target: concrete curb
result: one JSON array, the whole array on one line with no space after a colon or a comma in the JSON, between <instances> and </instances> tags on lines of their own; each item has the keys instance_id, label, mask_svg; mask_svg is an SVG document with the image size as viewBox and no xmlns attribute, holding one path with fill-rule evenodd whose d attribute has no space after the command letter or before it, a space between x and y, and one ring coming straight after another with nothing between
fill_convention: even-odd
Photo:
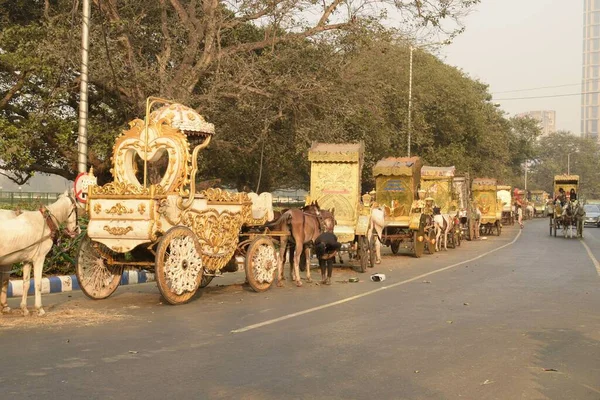
<instances>
[{"instance_id":1,"label":"concrete curb","mask_svg":"<svg viewBox=\"0 0 600 400\"><path fill-rule=\"evenodd\" d=\"M47 278L42 278L41 287L41 294L68 292L75 290L80 290L80 286L76 275L68 276L55 276ZM154 273L144 271L130 270L125 270L121 278L120 285L125 285L150 282L155 282L155 277ZM9 281L7 294L9 298L22 296L23 290L23 280ZM35 288L34 283L34 279L31 279L28 295L34 295Z\"/></svg>"}]
</instances>

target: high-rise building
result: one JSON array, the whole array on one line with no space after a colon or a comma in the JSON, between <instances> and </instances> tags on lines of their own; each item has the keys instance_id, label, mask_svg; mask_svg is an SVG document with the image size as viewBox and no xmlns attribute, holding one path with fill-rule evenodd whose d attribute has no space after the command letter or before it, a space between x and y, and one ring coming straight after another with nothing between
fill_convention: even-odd
<instances>
[{"instance_id":1,"label":"high-rise building","mask_svg":"<svg viewBox=\"0 0 600 400\"><path fill-rule=\"evenodd\" d=\"M556 132L556 112L553 110L543 110L539 111L532 111L519 114L515 115L518 117L529 117L534 119L538 121L538 124L541 130L541 136L546 136L551 133Z\"/></svg>"},{"instance_id":2,"label":"high-rise building","mask_svg":"<svg viewBox=\"0 0 600 400\"><path fill-rule=\"evenodd\" d=\"M599 119L600 95L599 91L600 75L600 0L584 0L583 58L582 78L581 117L581 136L598 139L599 127Z\"/></svg>"}]
</instances>

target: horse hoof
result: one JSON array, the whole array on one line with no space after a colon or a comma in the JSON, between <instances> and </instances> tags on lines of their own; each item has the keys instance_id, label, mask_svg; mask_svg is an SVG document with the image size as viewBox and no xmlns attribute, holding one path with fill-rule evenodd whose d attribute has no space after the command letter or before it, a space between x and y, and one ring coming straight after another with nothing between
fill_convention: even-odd
<instances>
[{"instance_id":1,"label":"horse hoof","mask_svg":"<svg viewBox=\"0 0 600 400\"><path fill-rule=\"evenodd\" d=\"M27 316L29 316L30 313L26 307L22 308L22 313L24 317Z\"/></svg>"},{"instance_id":2,"label":"horse hoof","mask_svg":"<svg viewBox=\"0 0 600 400\"><path fill-rule=\"evenodd\" d=\"M7 306L3 308L2 307L1 313L5 314L10 313L11 309L11 308Z\"/></svg>"},{"instance_id":3,"label":"horse hoof","mask_svg":"<svg viewBox=\"0 0 600 400\"><path fill-rule=\"evenodd\" d=\"M46 314L44 310L42 309L44 308L39 308L41 309L37 310L37 315L40 317L44 316Z\"/></svg>"},{"instance_id":4,"label":"horse hoof","mask_svg":"<svg viewBox=\"0 0 600 400\"><path fill-rule=\"evenodd\" d=\"M376 263L377 264L381 264L381 260L377 260Z\"/></svg>"},{"instance_id":5,"label":"horse hoof","mask_svg":"<svg viewBox=\"0 0 600 400\"><path fill-rule=\"evenodd\" d=\"M313 282L312 278L308 278L306 279L307 283L312 283Z\"/></svg>"},{"instance_id":6,"label":"horse hoof","mask_svg":"<svg viewBox=\"0 0 600 400\"><path fill-rule=\"evenodd\" d=\"M300 281L295 281L295 283L297 287L301 287L302 286L302 282Z\"/></svg>"},{"instance_id":7,"label":"horse hoof","mask_svg":"<svg viewBox=\"0 0 600 400\"><path fill-rule=\"evenodd\" d=\"M331 279L329 278L327 278L325 282L325 285L331 285Z\"/></svg>"},{"instance_id":8,"label":"horse hoof","mask_svg":"<svg viewBox=\"0 0 600 400\"><path fill-rule=\"evenodd\" d=\"M283 288L285 286L283 282L279 281L277 283L277 287Z\"/></svg>"}]
</instances>

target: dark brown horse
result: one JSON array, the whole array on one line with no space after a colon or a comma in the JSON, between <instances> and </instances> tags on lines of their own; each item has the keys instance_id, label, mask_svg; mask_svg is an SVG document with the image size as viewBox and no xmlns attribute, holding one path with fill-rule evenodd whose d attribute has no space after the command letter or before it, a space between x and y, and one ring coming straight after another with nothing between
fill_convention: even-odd
<instances>
[{"instance_id":1,"label":"dark brown horse","mask_svg":"<svg viewBox=\"0 0 600 400\"><path fill-rule=\"evenodd\" d=\"M283 270L283 264L285 260L285 253L287 248L288 240L292 240L293 258L289 263L293 265L292 274L292 278L295 282L296 286L303 286L300 277L299 264L302 251L305 250L306 262L306 268L307 282L311 282L310 271L310 246L322 231L332 231L335 225L335 221L333 211L323 210L319 208L318 203L315 202L301 209L291 209L284 212L279 219L266 225L274 230L289 233L285 236L282 236L280 247L280 253L278 263L278 286L283 286L284 277Z\"/></svg>"}]
</instances>

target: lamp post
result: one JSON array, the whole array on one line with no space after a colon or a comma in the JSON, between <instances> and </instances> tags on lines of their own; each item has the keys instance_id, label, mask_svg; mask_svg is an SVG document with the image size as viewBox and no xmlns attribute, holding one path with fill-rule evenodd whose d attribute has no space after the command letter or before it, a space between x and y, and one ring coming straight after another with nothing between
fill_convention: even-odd
<instances>
[{"instance_id":1,"label":"lamp post","mask_svg":"<svg viewBox=\"0 0 600 400\"><path fill-rule=\"evenodd\" d=\"M409 158L411 155L411 145L412 123L412 95L413 73L413 51L416 49L424 49L428 47L450 44L446 41L441 42L427 43L416 46L409 44L409 78L408 101L407 130L408 141L407 146L407 154Z\"/></svg>"},{"instance_id":2,"label":"lamp post","mask_svg":"<svg viewBox=\"0 0 600 400\"><path fill-rule=\"evenodd\" d=\"M567 158L568 158L567 167L567 174L570 175L570 155L574 153L574 152L572 153L568 153Z\"/></svg>"},{"instance_id":3,"label":"lamp post","mask_svg":"<svg viewBox=\"0 0 600 400\"><path fill-rule=\"evenodd\" d=\"M409 158L411 155L411 123L412 101L412 91L413 69L413 53L414 47L410 44L409 71L409 82L408 105L408 120L407 124L408 136L407 153Z\"/></svg>"}]
</instances>

